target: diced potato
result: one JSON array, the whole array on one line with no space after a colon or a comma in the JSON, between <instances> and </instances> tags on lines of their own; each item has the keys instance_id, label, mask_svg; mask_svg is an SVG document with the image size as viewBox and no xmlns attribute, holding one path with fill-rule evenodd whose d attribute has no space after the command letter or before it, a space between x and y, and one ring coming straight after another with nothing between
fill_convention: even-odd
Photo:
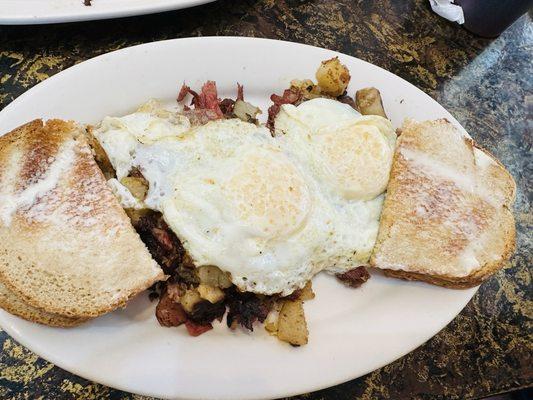
<instances>
[{"instance_id":1,"label":"diced potato","mask_svg":"<svg viewBox=\"0 0 533 400\"><path fill-rule=\"evenodd\" d=\"M134 197L141 201L145 200L148 189L148 185L145 179L140 177L125 177L120 180L121 184L128 188L128 189Z\"/></svg>"},{"instance_id":2,"label":"diced potato","mask_svg":"<svg viewBox=\"0 0 533 400\"><path fill-rule=\"evenodd\" d=\"M356 104L357 108L361 114L366 115L374 115L381 116L387 119L387 116L383 107L382 99L379 90L373 87L361 89L356 92Z\"/></svg>"},{"instance_id":3,"label":"diced potato","mask_svg":"<svg viewBox=\"0 0 533 400\"><path fill-rule=\"evenodd\" d=\"M277 313L270 313L264 323L265 330L270 334L273 335L277 335L278 327L278 318L279 314Z\"/></svg>"},{"instance_id":4,"label":"diced potato","mask_svg":"<svg viewBox=\"0 0 533 400\"><path fill-rule=\"evenodd\" d=\"M203 284L198 285L198 291L200 295L200 297L214 304L220 301L225 297L224 293L220 288Z\"/></svg>"},{"instance_id":5,"label":"diced potato","mask_svg":"<svg viewBox=\"0 0 533 400\"><path fill-rule=\"evenodd\" d=\"M188 289L180 298L180 302L186 312L191 313L193 312L194 307L198 302L202 301L202 299L199 293L196 289Z\"/></svg>"},{"instance_id":6,"label":"diced potato","mask_svg":"<svg viewBox=\"0 0 533 400\"><path fill-rule=\"evenodd\" d=\"M308 340L308 331L303 307L303 303L300 299L295 301L284 301L283 305L279 314L277 335L280 340L290 343L292 345L298 346L307 344Z\"/></svg>"},{"instance_id":7,"label":"diced potato","mask_svg":"<svg viewBox=\"0 0 533 400\"><path fill-rule=\"evenodd\" d=\"M202 266L197 269L197 273L201 283L207 285L224 289L229 288L232 284L227 274L215 266Z\"/></svg>"},{"instance_id":8,"label":"diced potato","mask_svg":"<svg viewBox=\"0 0 533 400\"><path fill-rule=\"evenodd\" d=\"M315 298L315 295L312 288L312 283L313 282L309 281L307 283L301 291L299 298L301 301L311 300Z\"/></svg>"},{"instance_id":9,"label":"diced potato","mask_svg":"<svg viewBox=\"0 0 533 400\"><path fill-rule=\"evenodd\" d=\"M342 65L337 57L322 62L316 73L316 77L318 85L323 93L335 97L342 95L345 92L350 80L350 73L346 66Z\"/></svg>"},{"instance_id":10,"label":"diced potato","mask_svg":"<svg viewBox=\"0 0 533 400\"><path fill-rule=\"evenodd\" d=\"M307 79L308 80L291 80L291 88L295 88L300 91L303 95L303 99L308 100L315 98L320 97L321 93L321 88L312 81Z\"/></svg>"},{"instance_id":11,"label":"diced potato","mask_svg":"<svg viewBox=\"0 0 533 400\"><path fill-rule=\"evenodd\" d=\"M257 120L257 115L261 114L261 110L249 103L242 100L237 100L234 105L233 111L234 115L243 121L248 122L253 122Z\"/></svg>"},{"instance_id":12,"label":"diced potato","mask_svg":"<svg viewBox=\"0 0 533 400\"><path fill-rule=\"evenodd\" d=\"M279 313L282 307L282 302L276 302L273 306L264 323L265 330L270 334L274 336L277 335L278 327Z\"/></svg>"}]
</instances>

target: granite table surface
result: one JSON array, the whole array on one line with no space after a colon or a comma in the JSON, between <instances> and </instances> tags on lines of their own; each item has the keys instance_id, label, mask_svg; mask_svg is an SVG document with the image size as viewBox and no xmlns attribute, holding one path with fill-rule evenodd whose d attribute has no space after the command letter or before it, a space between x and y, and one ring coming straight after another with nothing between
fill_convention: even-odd
<instances>
[{"instance_id":1,"label":"granite table surface","mask_svg":"<svg viewBox=\"0 0 533 400\"><path fill-rule=\"evenodd\" d=\"M517 249L509 265L483 285L465 309L442 331L421 347L393 363L358 379L322 391L299 396L293 399L471 399L531 386L533 382L532 338L533 292L531 279L533 218L530 208L532 181L533 45L533 26L530 15L523 16L496 40L479 38L433 14L426 0L249 0L243 1L222 0L200 7L167 13L116 20L28 27L0 26L0 109L37 83L79 62L106 52L136 44L179 37L219 35L253 36L288 40L328 48L361 58L395 73L423 90L449 110L479 143L495 154L510 169L518 188L514 211L517 229ZM43 360L0 331L0 399L145 399L141 396L122 392L79 378Z\"/></svg>"}]
</instances>

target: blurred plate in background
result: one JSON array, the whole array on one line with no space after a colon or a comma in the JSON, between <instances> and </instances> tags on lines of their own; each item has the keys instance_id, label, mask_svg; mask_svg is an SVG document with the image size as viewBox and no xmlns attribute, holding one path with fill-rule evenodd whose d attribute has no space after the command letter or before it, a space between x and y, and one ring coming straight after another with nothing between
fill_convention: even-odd
<instances>
[{"instance_id":1,"label":"blurred plate in background","mask_svg":"<svg viewBox=\"0 0 533 400\"><path fill-rule=\"evenodd\" d=\"M190 7L207 3L215 0L91 0L92 6L84 6L84 0L0 0L0 24L13 25L40 24L81 21L114 18L154 13Z\"/></svg>"}]
</instances>

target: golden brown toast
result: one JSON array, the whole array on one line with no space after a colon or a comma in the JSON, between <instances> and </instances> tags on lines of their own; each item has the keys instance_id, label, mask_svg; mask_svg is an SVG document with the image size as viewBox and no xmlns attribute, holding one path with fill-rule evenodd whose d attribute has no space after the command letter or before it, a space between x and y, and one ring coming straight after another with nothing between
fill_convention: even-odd
<instances>
[{"instance_id":1,"label":"golden brown toast","mask_svg":"<svg viewBox=\"0 0 533 400\"><path fill-rule=\"evenodd\" d=\"M445 119L433 121L417 122L409 120L405 122L398 140L375 248L370 261L371 265L384 270L386 275L405 279L425 281L437 285L456 288L465 288L475 286L500 269L513 252L515 244L515 228L513 215L510 210L515 196L515 184L513 178L493 156L476 146L472 139L465 136Z\"/></svg>"},{"instance_id":2,"label":"golden brown toast","mask_svg":"<svg viewBox=\"0 0 533 400\"><path fill-rule=\"evenodd\" d=\"M149 287L155 282L164 279L164 275L131 225L129 219L109 188L91 153L82 129L70 122L50 120L45 124L39 119L13 130L0 138L0 283L21 302L42 311L75 320L95 317L124 305L133 296ZM37 319L27 314L21 316Z\"/></svg>"},{"instance_id":3,"label":"golden brown toast","mask_svg":"<svg viewBox=\"0 0 533 400\"><path fill-rule=\"evenodd\" d=\"M57 327L69 327L76 326L88 320L84 318L72 318L66 317L56 314L46 312L25 303L16 295L0 283L0 307L10 313L32 322L36 322L46 325Z\"/></svg>"}]
</instances>

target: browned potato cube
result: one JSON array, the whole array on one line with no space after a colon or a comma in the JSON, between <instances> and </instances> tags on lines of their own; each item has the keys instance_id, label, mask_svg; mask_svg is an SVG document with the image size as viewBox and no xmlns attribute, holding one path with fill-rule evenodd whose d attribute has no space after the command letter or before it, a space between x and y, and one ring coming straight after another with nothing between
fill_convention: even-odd
<instances>
[{"instance_id":1,"label":"browned potato cube","mask_svg":"<svg viewBox=\"0 0 533 400\"><path fill-rule=\"evenodd\" d=\"M313 282L309 281L307 283L301 291L300 295L299 296L299 300L303 301L315 299L315 295L312 289L312 283Z\"/></svg>"},{"instance_id":2,"label":"browned potato cube","mask_svg":"<svg viewBox=\"0 0 533 400\"><path fill-rule=\"evenodd\" d=\"M281 309L278 320L278 328L277 335L280 340L284 341L296 346L304 345L308 343L308 331L303 308L303 302L299 300L294 301L285 301Z\"/></svg>"},{"instance_id":3,"label":"browned potato cube","mask_svg":"<svg viewBox=\"0 0 533 400\"><path fill-rule=\"evenodd\" d=\"M184 310L189 313L192 313L196 304L202 300L199 293L196 289L188 289L180 298L180 302L183 307Z\"/></svg>"},{"instance_id":4,"label":"browned potato cube","mask_svg":"<svg viewBox=\"0 0 533 400\"><path fill-rule=\"evenodd\" d=\"M199 293L200 297L208 301L213 304L218 302L225 298L225 294L220 288L208 285L202 284L200 284L197 289Z\"/></svg>"},{"instance_id":5,"label":"browned potato cube","mask_svg":"<svg viewBox=\"0 0 533 400\"><path fill-rule=\"evenodd\" d=\"M146 198L147 190L148 192L148 187L147 183L145 179L140 177L123 177L120 181L124 186L128 188L128 189L134 197L142 201Z\"/></svg>"},{"instance_id":6,"label":"browned potato cube","mask_svg":"<svg viewBox=\"0 0 533 400\"><path fill-rule=\"evenodd\" d=\"M224 289L229 288L232 284L227 274L215 266L202 266L197 269L197 273L201 283L207 285Z\"/></svg>"},{"instance_id":7,"label":"browned potato cube","mask_svg":"<svg viewBox=\"0 0 533 400\"><path fill-rule=\"evenodd\" d=\"M338 56L329 60L323 61L322 62L316 73L316 77L318 85L320 88L322 93L335 97L342 95L345 92L351 78L348 68L339 62Z\"/></svg>"},{"instance_id":8,"label":"browned potato cube","mask_svg":"<svg viewBox=\"0 0 533 400\"><path fill-rule=\"evenodd\" d=\"M383 107L382 99L379 90L373 87L361 89L356 92L356 104L357 108L361 114L366 115L375 115L387 118L387 116Z\"/></svg>"},{"instance_id":9,"label":"browned potato cube","mask_svg":"<svg viewBox=\"0 0 533 400\"><path fill-rule=\"evenodd\" d=\"M269 314L269 315L265 321L264 325L265 329L269 334L273 335L277 335L278 327L278 314Z\"/></svg>"},{"instance_id":10,"label":"browned potato cube","mask_svg":"<svg viewBox=\"0 0 533 400\"><path fill-rule=\"evenodd\" d=\"M279 314L283 304L283 302L275 302L273 306L264 323L265 330L270 334L275 336L276 334L277 336L278 328Z\"/></svg>"},{"instance_id":11,"label":"browned potato cube","mask_svg":"<svg viewBox=\"0 0 533 400\"><path fill-rule=\"evenodd\" d=\"M319 86L310 80L295 80L297 79L291 81L291 88L294 88L303 94L303 99L308 100L316 98L321 96L321 90Z\"/></svg>"},{"instance_id":12,"label":"browned potato cube","mask_svg":"<svg viewBox=\"0 0 533 400\"><path fill-rule=\"evenodd\" d=\"M235 116L243 121L248 122L253 122L257 121L257 116L263 112L258 108L249 103L242 100L237 100L234 105L233 112Z\"/></svg>"}]
</instances>

